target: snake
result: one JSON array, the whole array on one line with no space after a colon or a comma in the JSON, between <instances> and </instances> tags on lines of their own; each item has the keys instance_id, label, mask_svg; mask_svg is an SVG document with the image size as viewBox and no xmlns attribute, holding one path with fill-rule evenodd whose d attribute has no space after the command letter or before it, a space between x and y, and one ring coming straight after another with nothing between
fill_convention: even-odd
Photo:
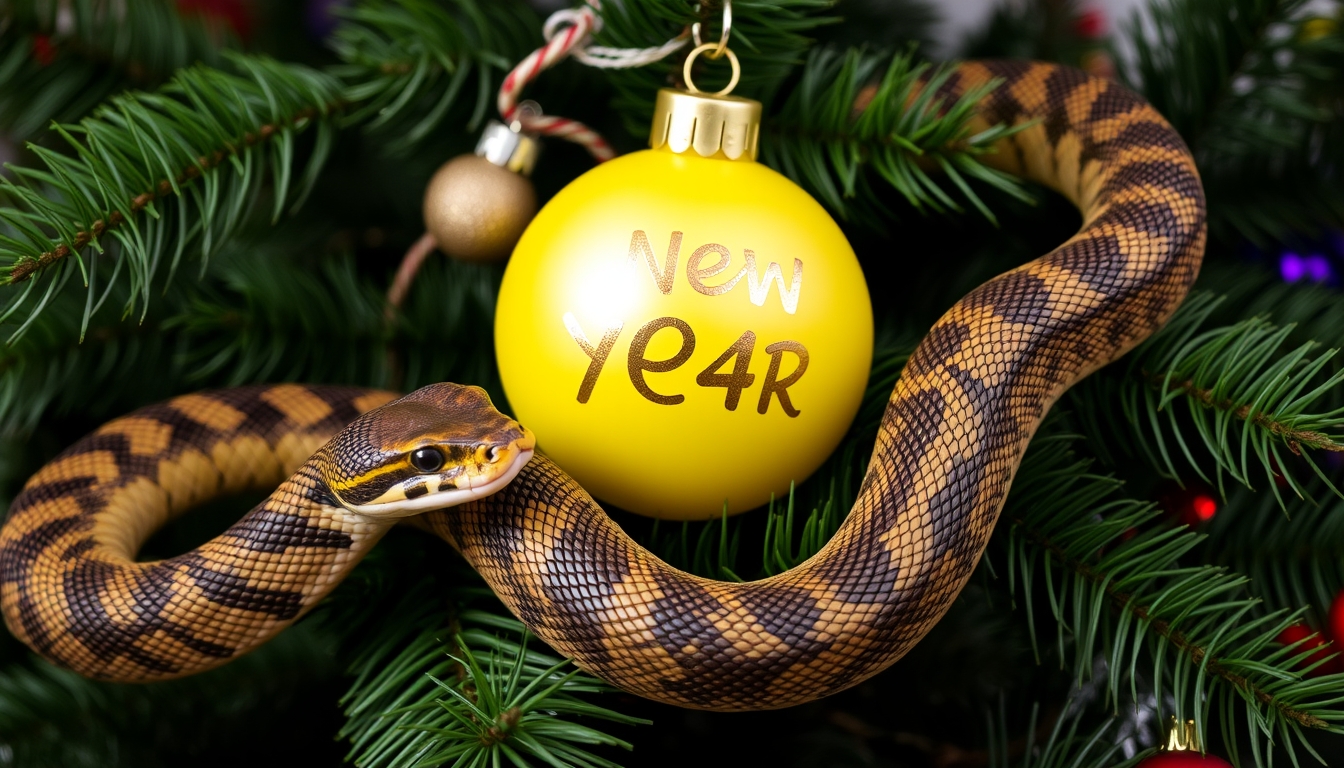
<instances>
[{"instance_id":1,"label":"snake","mask_svg":"<svg viewBox=\"0 0 1344 768\"><path fill-rule=\"evenodd\" d=\"M1083 214L1079 231L1051 252L975 287L936 322L909 357L887 403L857 500L831 540L801 565L766 579L741 583L705 579L673 568L631 539L578 483L537 450L532 433L496 410L480 388L440 382L406 395L338 386L261 385L187 394L110 421L42 467L16 496L0 534L0 607L9 630L41 656L93 679L144 682L184 676L220 665L259 646L315 607L397 521L410 517L456 549L530 631L585 670L628 692L683 707L720 711L773 709L807 702L855 685L901 659L948 610L982 557L1027 444L1053 404L1071 385L1121 356L1161 327L1181 303L1199 270L1206 239L1205 201L1195 162L1181 137L1153 107L1123 85L1064 66L1024 61L968 61L929 86L943 105L990 83L975 109L972 131L1002 125L1019 128L998 140L985 163L1060 192ZM218 537L178 557L139 563L135 553L155 528L209 499L250 489L274 492Z\"/></svg>"}]
</instances>

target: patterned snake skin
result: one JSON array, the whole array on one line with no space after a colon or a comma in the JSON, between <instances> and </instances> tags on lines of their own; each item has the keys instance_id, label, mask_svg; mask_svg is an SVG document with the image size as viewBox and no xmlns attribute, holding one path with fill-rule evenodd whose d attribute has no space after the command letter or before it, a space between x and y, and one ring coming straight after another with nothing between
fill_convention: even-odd
<instances>
[{"instance_id":1,"label":"patterned snake skin","mask_svg":"<svg viewBox=\"0 0 1344 768\"><path fill-rule=\"evenodd\" d=\"M419 520L459 550L534 633L581 666L629 692L688 707L724 711L792 706L851 686L896 662L941 618L980 560L1025 447L1047 410L1065 389L1149 336L1174 312L1196 275L1206 241L1203 191L1192 159L1178 135L1148 104L1118 85L1068 68L1026 62L973 62L962 65L940 94L949 98L996 77L1004 81L980 106L981 124L1038 122L1003 142L991 163L1062 192L1083 211L1083 230L1051 253L977 287L939 320L911 357L890 399L859 499L838 533L816 556L789 572L756 583L720 583L676 571L630 540L574 481L546 459L537 456L500 492L444 510L427 510ZM128 681L162 679L202 671L256 647L312 607L401 515L371 512L433 495L406 463L407 452L431 439L450 445L449 468L486 477L498 450L520 466L530 454L530 434L486 406L478 390L439 384L356 418L395 397L389 393L285 385L189 395L111 422L43 468L17 497L0 537L0 599L10 631L48 658L92 677ZM186 555L155 563L135 563L138 545L167 518L222 492L280 484L277 491L226 533Z\"/></svg>"}]
</instances>

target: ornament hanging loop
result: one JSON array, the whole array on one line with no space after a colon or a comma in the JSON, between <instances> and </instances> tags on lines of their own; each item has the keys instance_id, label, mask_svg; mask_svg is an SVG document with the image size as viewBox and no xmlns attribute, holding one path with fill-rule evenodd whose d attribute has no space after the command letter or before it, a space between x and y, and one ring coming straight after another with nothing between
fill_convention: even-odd
<instances>
[{"instance_id":1,"label":"ornament hanging loop","mask_svg":"<svg viewBox=\"0 0 1344 768\"><path fill-rule=\"evenodd\" d=\"M683 67L683 78L687 88L692 93L701 93L700 89L695 86L691 77L692 66L695 60L700 54L715 48L715 43L706 43L697 46L688 54ZM727 54L732 70L731 78L726 86L712 95L717 96L725 96L732 92L739 80L741 72L739 61L730 48L724 47L723 52Z\"/></svg>"},{"instance_id":2,"label":"ornament hanging loop","mask_svg":"<svg viewBox=\"0 0 1344 768\"><path fill-rule=\"evenodd\" d=\"M723 19L720 39L708 57L715 60L720 58L726 53L731 54L728 48L728 43L732 25L732 0L723 0ZM701 35L701 22L696 21L691 27L692 36L697 49L704 45ZM736 72L736 65L733 66ZM695 56L694 52L690 55Z\"/></svg>"}]
</instances>

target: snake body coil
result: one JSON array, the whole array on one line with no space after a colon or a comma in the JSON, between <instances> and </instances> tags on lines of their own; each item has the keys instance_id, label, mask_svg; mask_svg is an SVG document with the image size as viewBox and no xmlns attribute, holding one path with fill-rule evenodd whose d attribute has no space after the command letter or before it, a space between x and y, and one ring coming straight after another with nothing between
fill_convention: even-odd
<instances>
[{"instance_id":1,"label":"snake body coil","mask_svg":"<svg viewBox=\"0 0 1344 768\"><path fill-rule=\"evenodd\" d=\"M914 352L891 396L857 503L834 538L807 563L770 579L744 584L715 582L676 571L630 540L574 481L544 458L533 458L502 491L421 518L466 557L516 615L552 647L613 684L644 696L689 707L723 710L767 709L798 704L852 686L899 659L946 611L981 557L1025 447L1047 410L1065 389L1134 346L1166 322L1196 276L1205 240L1204 199L1194 162L1180 138L1152 108L1122 86L1071 69L1037 63L972 61L940 88L948 99L996 77L1003 81L979 107L979 122L1034 125L1004 140L989 162L1060 191L1083 211L1082 231L1049 254L987 282L962 299L936 324ZM89 676L117 680L153 680L201 671L256 647L313 606L394 521L447 494L438 507L493 490L530 456L530 435L488 407L477 390L439 384L387 405L391 393L286 385L189 395L111 422L40 470L16 500L0 537L0 598L8 627L40 654ZM275 493L225 534L186 555L155 563L134 562L137 546L168 517L222 491L281 483ZM449 446L442 470L415 450L424 445Z\"/></svg>"}]
</instances>

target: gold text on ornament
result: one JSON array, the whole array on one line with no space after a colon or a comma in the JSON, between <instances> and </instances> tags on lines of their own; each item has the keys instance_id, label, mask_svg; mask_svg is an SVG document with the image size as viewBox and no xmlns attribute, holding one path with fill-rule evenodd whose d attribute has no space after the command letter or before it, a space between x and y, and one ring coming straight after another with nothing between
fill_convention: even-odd
<instances>
[{"instance_id":1,"label":"gold text on ornament","mask_svg":"<svg viewBox=\"0 0 1344 768\"><path fill-rule=\"evenodd\" d=\"M729 268L732 252L725 246L715 243L707 243L695 249L686 263L686 278L691 287L699 293L709 296L722 295L732 290L745 276L751 303L763 307L769 295L771 285L777 285L782 305L786 313L792 314L796 312L802 285L803 263L800 259L793 259L793 272L787 288L781 265L772 261L766 266L764 275L758 274L756 256L752 249L743 248L744 263L735 275L725 281L711 285L705 280L719 275ZM682 231L672 231L664 262L660 267L647 234L642 230L635 230L630 241L627 264L635 268L642 258L658 290L665 295L672 292L683 239ZM701 265L711 255L717 258L707 266Z\"/></svg>"},{"instance_id":2,"label":"gold text on ornament","mask_svg":"<svg viewBox=\"0 0 1344 768\"><path fill-rule=\"evenodd\" d=\"M648 321L637 330L630 344L627 356L627 371L630 382L644 399L660 405L679 405L685 401L685 395L680 393L665 394L653 389L645 377L645 373L668 373L687 363L695 350L696 340L694 332L688 323L678 318L667 316ZM797 341L787 340L766 345L765 351L770 357L757 402L757 413L765 415L775 399L788 417L797 417L801 411L792 403L788 389L800 380L809 365L809 355L806 347ZM743 391L755 384L757 376L748 371L756 344L756 334L749 329L695 377L696 384L703 388L725 388L725 410L736 411ZM589 362L575 399L580 403L589 402L598 378L624 327L622 322L605 329L598 343L592 343L572 313L567 312L562 316L566 328ZM661 360L649 360L646 351L655 334L664 330L674 331L680 335L681 345L672 356ZM780 376L786 353L797 359L788 375ZM731 362L731 372L722 372Z\"/></svg>"}]
</instances>

